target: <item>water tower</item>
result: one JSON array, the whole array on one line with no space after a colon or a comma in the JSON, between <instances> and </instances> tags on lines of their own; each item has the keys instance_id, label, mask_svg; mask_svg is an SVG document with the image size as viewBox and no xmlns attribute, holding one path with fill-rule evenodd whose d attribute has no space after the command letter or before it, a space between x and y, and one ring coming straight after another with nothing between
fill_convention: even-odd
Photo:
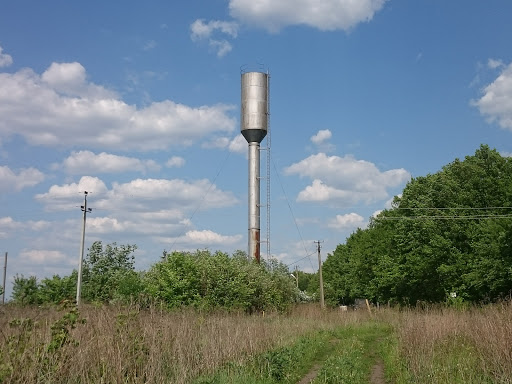
<instances>
[{"instance_id":1,"label":"water tower","mask_svg":"<svg viewBox=\"0 0 512 384\"><path fill-rule=\"evenodd\" d=\"M258 72L246 72L241 74L241 132L248 143L248 174L249 178L248 185L248 255L259 263L260 260L260 143L267 134L268 126L268 93L269 77L268 73Z\"/></svg>"}]
</instances>

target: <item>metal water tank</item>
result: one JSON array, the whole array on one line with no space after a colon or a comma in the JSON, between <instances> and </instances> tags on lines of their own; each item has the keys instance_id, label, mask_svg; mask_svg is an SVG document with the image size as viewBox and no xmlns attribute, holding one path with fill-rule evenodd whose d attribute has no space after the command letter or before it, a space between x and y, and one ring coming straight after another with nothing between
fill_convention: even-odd
<instances>
[{"instance_id":1,"label":"metal water tank","mask_svg":"<svg viewBox=\"0 0 512 384\"><path fill-rule=\"evenodd\" d=\"M261 72L248 72L242 74L241 83L241 133L249 143L254 142L261 143L262 139L266 136L268 127L268 74Z\"/></svg>"}]
</instances>

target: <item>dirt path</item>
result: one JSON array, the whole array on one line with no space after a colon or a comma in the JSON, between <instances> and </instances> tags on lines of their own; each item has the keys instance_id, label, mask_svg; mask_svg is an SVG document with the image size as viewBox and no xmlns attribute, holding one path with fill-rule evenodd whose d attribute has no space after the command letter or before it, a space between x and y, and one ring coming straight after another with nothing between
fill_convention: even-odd
<instances>
[{"instance_id":1,"label":"dirt path","mask_svg":"<svg viewBox=\"0 0 512 384\"><path fill-rule=\"evenodd\" d=\"M372 368L370 379L370 383L373 384L385 384L385 380L384 367L383 361L380 359L378 359Z\"/></svg>"},{"instance_id":2,"label":"dirt path","mask_svg":"<svg viewBox=\"0 0 512 384\"><path fill-rule=\"evenodd\" d=\"M320 364L316 364L308 373L305 377L302 378L300 382L297 383L299 384L310 384L316 377L321 367L321 365Z\"/></svg>"}]
</instances>

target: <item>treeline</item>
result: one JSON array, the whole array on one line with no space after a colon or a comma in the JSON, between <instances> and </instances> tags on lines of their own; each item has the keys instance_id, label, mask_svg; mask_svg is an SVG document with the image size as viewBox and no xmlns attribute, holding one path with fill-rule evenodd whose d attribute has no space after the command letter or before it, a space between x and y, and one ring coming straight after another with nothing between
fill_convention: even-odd
<instances>
[{"instance_id":1,"label":"treeline","mask_svg":"<svg viewBox=\"0 0 512 384\"><path fill-rule=\"evenodd\" d=\"M284 310L299 298L299 292L296 288L286 266L276 261L257 263L248 260L246 253L239 251L230 256L226 253L201 250L194 252L180 252L164 253L161 260L152 266L148 271L138 272L134 270L134 253L137 246L109 244L105 246L100 242L95 242L89 249L83 264L82 293L81 298L84 302L97 303L135 303L142 306L156 304L171 308L188 306L203 309L220 308L230 310L260 311L265 310ZM57 275L37 281L35 277L15 276L12 297L14 303L29 304L58 303L64 300L74 300L76 295L77 275L76 269L71 275L62 277Z\"/></svg>"},{"instance_id":2,"label":"treeline","mask_svg":"<svg viewBox=\"0 0 512 384\"><path fill-rule=\"evenodd\" d=\"M503 157L496 151L483 144L473 156L468 156L462 161L457 159L444 167L438 173L412 179L406 186L401 197L395 197L392 207L371 218L368 228L357 230L327 258L323 268L327 299L334 304L350 303L356 298L366 298L383 303L390 302L414 304L419 301L440 302L448 300L481 302L492 301L509 296L512 291L512 159Z\"/></svg>"}]
</instances>

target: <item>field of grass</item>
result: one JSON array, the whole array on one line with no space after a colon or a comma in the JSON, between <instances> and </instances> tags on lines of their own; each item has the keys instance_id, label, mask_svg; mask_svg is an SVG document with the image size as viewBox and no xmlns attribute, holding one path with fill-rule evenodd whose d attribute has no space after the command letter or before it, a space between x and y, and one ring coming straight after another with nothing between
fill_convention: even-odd
<instances>
[{"instance_id":1,"label":"field of grass","mask_svg":"<svg viewBox=\"0 0 512 384\"><path fill-rule=\"evenodd\" d=\"M310 371L316 371L315 383L369 383L375 364L382 364L386 381L396 383L512 383L512 304L504 304L461 310L440 307L406 310L385 309L369 314L365 311L320 310L317 305L299 306L287 314L203 313L191 310L169 312L155 308L144 310L127 307L81 307L79 313L71 307L65 309L0 306L0 383L194 383L198 384L245 383L299 383Z\"/></svg>"}]
</instances>

